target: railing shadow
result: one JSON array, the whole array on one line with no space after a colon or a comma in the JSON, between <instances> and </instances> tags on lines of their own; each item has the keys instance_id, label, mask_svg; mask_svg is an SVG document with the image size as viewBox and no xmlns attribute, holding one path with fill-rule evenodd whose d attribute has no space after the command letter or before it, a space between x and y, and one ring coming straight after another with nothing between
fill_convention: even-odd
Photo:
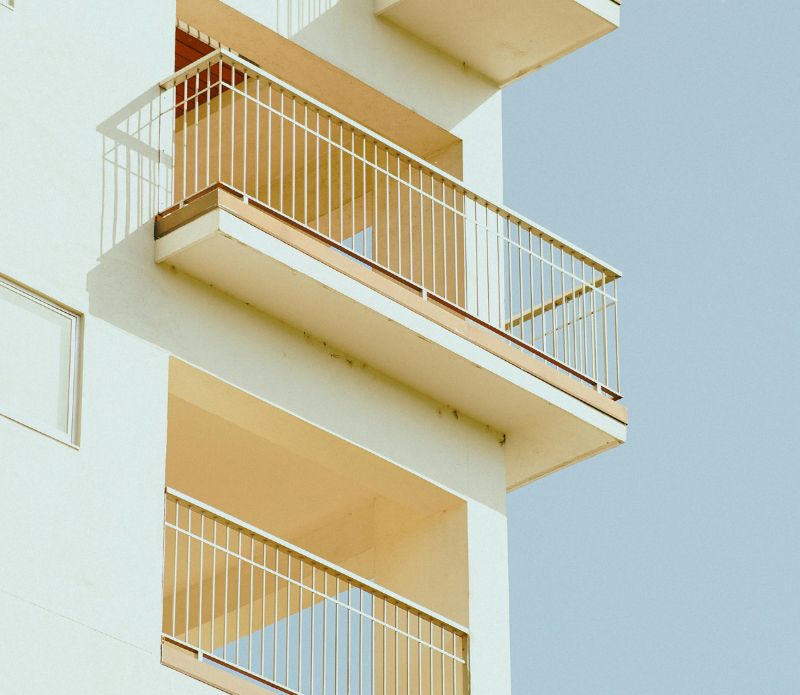
<instances>
[{"instance_id":1,"label":"railing shadow","mask_svg":"<svg viewBox=\"0 0 800 695\"><path fill-rule=\"evenodd\" d=\"M161 189L162 182L167 180L164 173L170 165L170 152L160 149L161 142L168 141L169 133L165 133L161 110L162 91L157 85L145 92L97 126L97 132L101 134L102 200L100 219L99 256L104 255L135 232L149 226L151 230L156 215L165 198L165 192Z\"/></svg>"}]
</instances>

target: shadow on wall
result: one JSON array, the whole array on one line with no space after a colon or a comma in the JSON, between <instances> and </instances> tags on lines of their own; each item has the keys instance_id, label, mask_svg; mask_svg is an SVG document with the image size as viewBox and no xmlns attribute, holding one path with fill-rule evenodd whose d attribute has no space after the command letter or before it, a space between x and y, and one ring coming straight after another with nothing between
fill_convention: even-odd
<instances>
[{"instance_id":1,"label":"shadow on wall","mask_svg":"<svg viewBox=\"0 0 800 695\"><path fill-rule=\"evenodd\" d=\"M161 118L163 93L156 85L96 127L102 138L101 160L103 197L98 236L98 263L87 275L89 314L148 342L181 359L205 368L231 383L245 386L265 399L269 393L284 393L283 407L299 412L308 405L306 377L291 369L296 354L305 352L328 367L345 363L335 351L322 352L300 332L287 331L274 320L219 291L172 268L155 264L154 220L157 212L165 208L169 193L172 156L171 141L171 118ZM274 366L276 371L251 368L264 362ZM229 341L229 335L241 336L241 340ZM326 414L323 408L318 415L325 419Z\"/></svg>"}]
</instances>

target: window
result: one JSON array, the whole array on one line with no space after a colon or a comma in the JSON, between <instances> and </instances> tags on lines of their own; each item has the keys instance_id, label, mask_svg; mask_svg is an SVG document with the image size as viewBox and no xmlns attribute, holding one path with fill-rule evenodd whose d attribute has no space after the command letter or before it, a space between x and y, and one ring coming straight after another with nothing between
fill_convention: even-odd
<instances>
[{"instance_id":1,"label":"window","mask_svg":"<svg viewBox=\"0 0 800 695\"><path fill-rule=\"evenodd\" d=\"M71 443L76 442L76 402L78 369L79 321L78 316L19 286L0 278L0 414L61 440Z\"/></svg>"},{"instance_id":2,"label":"window","mask_svg":"<svg viewBox=\"0 0 800 695\"><path fill-rule=\"evenodd\" d=\"M9 9L14 9L14 4L15 0L0 0L0 7L5 7Z\"/></svg>"}]
</instances>

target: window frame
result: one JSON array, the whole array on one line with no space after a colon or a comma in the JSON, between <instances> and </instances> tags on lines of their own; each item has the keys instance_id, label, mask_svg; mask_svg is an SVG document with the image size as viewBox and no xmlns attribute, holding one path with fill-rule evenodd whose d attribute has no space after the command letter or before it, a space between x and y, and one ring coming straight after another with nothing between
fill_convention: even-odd
<instances>
[{"instance_id":1,"label":"window frame","mask_svg":"<svg viewBox=\"0 0 800 695\"><path fill-rule=\"evenodd\" d=\"M78 425L79 391L81 359L82 318L80 314L41 294L4 276L0 276L0 288L8 290L56 314L69 320L70 330L70 351L68 363L69 370L67 414L67 430L63 431L28 416L15 412L14 406L0 395L0 415L19 424L78 449Z\"/></svg>"}]
</instances>

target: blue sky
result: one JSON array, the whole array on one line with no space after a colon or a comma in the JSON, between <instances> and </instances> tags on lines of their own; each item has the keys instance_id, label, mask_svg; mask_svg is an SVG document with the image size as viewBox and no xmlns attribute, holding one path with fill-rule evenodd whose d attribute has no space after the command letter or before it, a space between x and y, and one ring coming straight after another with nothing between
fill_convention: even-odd
<instances>
[{"instance_id":1,"label":"blue sky","mask_svg":"<svg viewBox=\"0 0 800 695\"><path fill-rule=\"evenodd\" d=\"M783 0L744 3L731 0L625 1L622 27L612 35L510 86L505 93L505 195L507 204L621 269L623 392L631 414L630 441L623 447L551 476L510 495L513 692L520 695L737 693L800 694L800 454L797 446L800 334L795 265L800 247L800 3Z\"/></svg>"}]
</instances>

